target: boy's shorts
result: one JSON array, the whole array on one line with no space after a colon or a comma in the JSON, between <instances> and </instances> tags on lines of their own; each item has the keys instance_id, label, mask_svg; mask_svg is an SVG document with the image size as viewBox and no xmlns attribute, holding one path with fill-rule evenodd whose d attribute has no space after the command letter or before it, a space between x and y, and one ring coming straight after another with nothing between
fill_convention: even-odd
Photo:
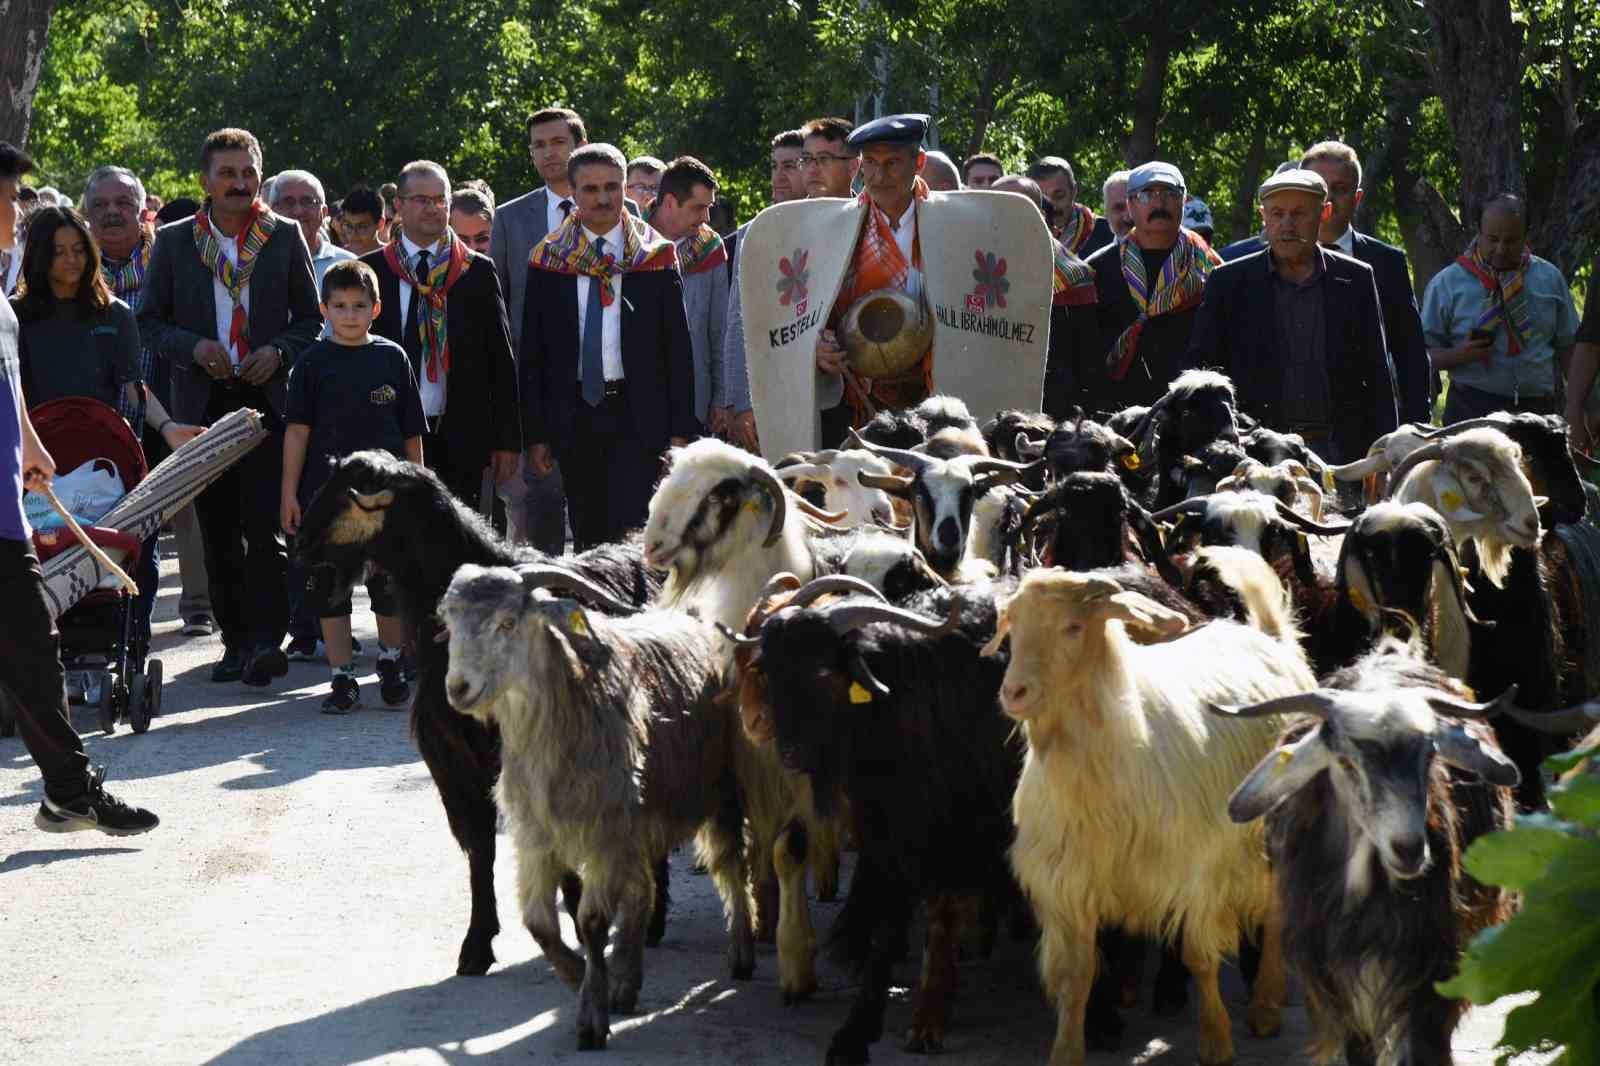
<instances>
[{"instance_id":1,"label":"boy's shorts","mask_svg":"<svg viewBox=\"0 0 1600 1066\"><path fill-rule=\"evenodd\" d=\"M348 617L352 614L351 589L338 583L336 569L330 566L316 566L306 569L303 609L318 619ZM370 598L373 614L381 616L394 616L398 613L395 599L390 591L388 575L379 569L369 568L364 582Z\"/></svg>"}]
</instances>

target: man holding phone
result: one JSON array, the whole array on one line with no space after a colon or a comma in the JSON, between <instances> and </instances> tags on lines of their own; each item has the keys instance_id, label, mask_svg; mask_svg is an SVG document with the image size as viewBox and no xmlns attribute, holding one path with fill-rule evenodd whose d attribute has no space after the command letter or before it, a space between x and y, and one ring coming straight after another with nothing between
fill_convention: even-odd
<instances>
[{"instance_id":1,"label":"man holding phone","mask_svg":"<svg viewBox=\"0 0 1600 1066\"><path fill-rule=\"evenodd\" d=\"M1489 198L1482 208L1477 235L1465 253L1428 283L1422 314L1424 335L1434 367L1449 373L1450 385L1442 422L1449 424L1499 411L1557 413L1557 374L1569 357L1580 323L1566 280L1557 266L1530 253L1527 247L1525 204L1519 196L1505 192Z\"/></svg>"}]
</instances>

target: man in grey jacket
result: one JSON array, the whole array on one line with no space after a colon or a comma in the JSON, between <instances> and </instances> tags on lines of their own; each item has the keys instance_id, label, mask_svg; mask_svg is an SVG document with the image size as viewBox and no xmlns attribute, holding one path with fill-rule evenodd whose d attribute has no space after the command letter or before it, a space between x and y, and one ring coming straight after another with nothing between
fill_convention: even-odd
<instances>
[{"instance_id":1,"label":"man in grey jacket","mask_svg":"<svg viewBox=\"0 0 1600 1066\"><path fill-rule=\"evenodd\" d=\"M675 242L683 284L685 309L692 343L694 375L694 417L712 434L725 435L727 431L723 354L729 291L726 250L720 235L709 225L709 214L716 195L717 182L710 169L692 156L680 156L661 173L658 196L646 217L649 224L664 236Z\"/></svg>"},{"instance_id":2,"label":"man in grey jacket","mask_svg":"<svg viewBox=\"0 0 1600 1066\"><path fill-rule=\"evenodd\" d=\"M549 107L531 114L526 124L530 157L545 185L500 206L495 213L491 237L491 251L507 306L513 352L519 352L529 255L533 247L567 218L575 206L567 169L568 156L587 142L585 125L577 113L564 107ZM508 523L513 533L524 529L528 540L539 550L558 556L564 549L566 516L564 487L559 466L541 478L525 468L498 489L508 513Z\"/></svg>"}]
</instances>

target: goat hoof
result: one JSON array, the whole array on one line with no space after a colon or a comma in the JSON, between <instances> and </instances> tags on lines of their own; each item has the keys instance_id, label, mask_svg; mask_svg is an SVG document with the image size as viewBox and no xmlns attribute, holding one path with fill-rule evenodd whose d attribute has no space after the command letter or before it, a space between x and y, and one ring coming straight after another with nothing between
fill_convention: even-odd
<instances>
[{"instance_id":1,"label":"goat hoof","mask_svg":"<svg viewBox=\"0 0 1600 1066\"><path fill-rule=\"evenodd\" d=\"M480 976L485 974L496 960L490 945L492 937L481 940L469 935L462 943L458 958L457 976Z\"/></svg>"},{"instance_id":2,"label":"goat hoof","mask_svg":"<svg viewBox=\"0 0 1600 1066\"><path fill-rule=\"evenodd\" d=\"M925 1054L940 1054L944 1049L943 1032L932 1026L920 1027L914 1026L907 1031L904 1048L908 1053Z\"/></svg>"},{"instance_id":3,"label":"goat hoof","mask_svg":"<svg viewBox=\"0 0 1600 1066\"><path fill-rule=\"evenodd\" d=\"M1281 1009L1274 1006L1260 1008L1253 1006L1247 1010L1246 1019L1247 1026L1252 1035L1258 1038L1274 1038L1281 1034Z\"/></svg>"},{"instance_id":4,"label":"goat hoof","mask_svg":"<svg viewBox=\"0 0 1600 1066\"><path fill-rule=\"evenodd\" d=\"M732 980L748 980L752 978L755 970L755 960L753 950L736 954L730 959L729 973Z\"/></svg>"},{"instance_id":5,"label":"goat hoof","mask_svg":"<svg viewBox=\"0 0 1600 1066\"><path fill-rule=\"evenodd\" d=\"M638 997L638 987L616 987L611 990L609 1001L610 1009L613 1013L626 1014L632 1014L636 1008Z\"/></svg>"},{"instance_id":6,"label":"goat hoof","mask_svg":"<svg viewBox=\"0 0 1600 1066\"><path fill-rule=\"evenodd\" d=\"M590 1027L580 1027L578 1034L578 1051L584 1051L601 1050L605 1049L609 1033L605 1030L601 1030Z\"/></svg>"}]
</instances>

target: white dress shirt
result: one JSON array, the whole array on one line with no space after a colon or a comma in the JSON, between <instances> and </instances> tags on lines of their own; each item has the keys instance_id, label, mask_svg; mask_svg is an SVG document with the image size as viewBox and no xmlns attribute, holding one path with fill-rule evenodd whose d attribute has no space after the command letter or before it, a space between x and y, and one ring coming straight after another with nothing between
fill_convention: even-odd
<instances>
[{"instance_id":1,"label":"white dress shirt","mask_svg":"<svg viewBox=\"0 0 1600 1066\"><path fill-rule=\"evenodd\" d=\"M553 232L563 224L571 211L575 209L575 203L571 197L560 197L546 186L547 234ZM562 210L562 204L572 205L567 211Z\"/></svg>"},{"instance_id":2,"label":"white dress shirt","mask_svg":"<svg viewBox=\"0 0 1600 1066\"><path fill-rule=\"evenodd\" d=\"M226 287L213 271L214 298L217 326L217 339L228 351L230 360L235 367L241 363L240 355L230 343L233 301ZM208 216L213 231L220 243L222 254L237 271L238 265L238 242L235 238L226 236L217 225L214 216ZM240 304L248 317L250 292L248 284L241 290Z\"/></svg>"},{"instance_id":3,"label":"white dress shirt","mask_svg":"<svg viewBox=\"0 0 1600 1066\"><path fill-rule=\"evenodd\" d=\"M914 299L919 297L923 288L922 271L916 268L913 252L916 232L915 214L917 201L914 196L911 203L898 221L894 234L897 245L909 268L906 287L907 294Z\"/></svg>"},{"instance_id":4,"label":"white dress shirt","mask_svg":"<svg viewBox=\"0 0 1600 1066\"><path fill-rule=\"evenodd\" d=\"M426 355L425 352L418 368L418 385L425 417L434 418L445 413L447 390L447 371L440 366L437 381L428 381ZM400 319L403 330L415 290L411 284L399 279ZM416 272L418 254L425 249L401 234L402 253L413 274ZM430 272L441 256L447 254L447 248L442 238L427 248Z\"/></svg>"},{"instance_id":5,"label":"white dress shirt","mask_svg":"<svg viewBox=\"0 0 1600 1066\"><path fill-rule=\"evenodd\" d=\"M603 306L601 342L604 376L608 381L621 380L624 376L621 348L622 275L618 273L611 277L610 282L613 299L609 306ZM577 279L577 293L579 340L578 381L582 382L582 354L589 287L595 280L585 274L578 274ZM620 221L611 231L604 235L606 253L619 258L623 249L622 225ZM598 236L584 226L584 232L589 241L595 241Z\"/></svg>"},{"instance_id":6,"label":"white dress shirt","mask_svg":"<svg viewBox=\"0 0 1600 1066\"><path fill-rule=\"evenodd\" d=\"M1354 231L1352 226L1347 226L1345 230L1333 243L1340 252L1348 256L1353 256L1353 241Z\"/></svg>"}]
</instances>

